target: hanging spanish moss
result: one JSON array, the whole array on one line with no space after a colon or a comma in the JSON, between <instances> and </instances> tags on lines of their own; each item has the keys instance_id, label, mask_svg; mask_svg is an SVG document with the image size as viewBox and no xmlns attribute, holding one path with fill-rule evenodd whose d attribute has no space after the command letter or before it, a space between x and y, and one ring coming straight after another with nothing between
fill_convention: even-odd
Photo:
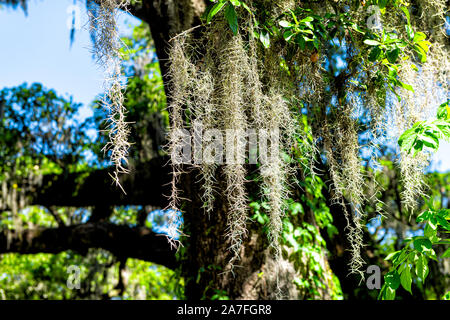
<instances>
[{"instance_id":1,"label":"hanging spanish moss","mask_svg":"<svg viewBox=\"0 0 450 320\"><path fill-rule=\"evenodd\" d=\"M172 213L169 218L169 240L172 245L176 247L178 243L174 238L178 231L179 222L175 213L180 209L180 191L178 187L179 180L182 173L182 166L183 160L179 155L178 147L183 140L182 131L184 127L184 123L183 108L190 95L189 82L194 68L185 55L183 48L185 40L182 36L173 46L171 57L171 63L169 73L171 79L172 93L170 108L171 116L169 127L169 137L168 152L171 157L172 171L172 192L169 199L170 201L168 208Z\"/></svg>"},{"instance_id":2,"label":"hanging spanish moss","mask_svg":"<svg viewBox=\"0 0 450 320\"><path fill-rule=\"evenodd\" d=\"M196 40L191 39L188 31L174 37L170 56L173 93L170 109L172 118L172 130L188 128L197 121L203 129L215 129L227 138L225 155L245 148L247 136L258 133L258 166L261 183L261 199L269 205L269 236L274 255L280 257L280 237L286 200L296 170L289 160L299 149L308 166L299 169L310 174L321 174L314 164L321 155L328 169L333 200L344 208L351 254L350 271L361 275L364 264L361 254L366 217L363 207L369 203L377 203L377 212L383 215L379 199L368 199L364 193L367 181L374 177L363 169L363 150L370 165L377 164L378 146L390 140L396 141L402 133L416 122L433 116L437 106L448 98L448 49L443 43L442 25L445 20L445 1L424 1L414 8L421 12L407 15L401 10L385 11L382 22L384 30L403 30L407 20L415 31L422 30L428 34L429 48L426 61L418 58L411 49L406 48L397 59L397 79L402 86L390 87L379 75L384 75L386 67L378 63L367 63L369 53L364 32L344 32L333 40L346 48L343 71L332 68L333 45L324 40L314 48L296 51L283 41L271 39L270 46L262 45L260 39L254 37L255 31L260 31L253 21L255 17L242 7L238 8L239 26L233 33L224 17L218 15L211 24L202 26L201 32L196 29ZM232 253L231 266L238 261L247 232L246 225L248 221L246 184L247 168L244 161L235 157L232 162L205 161L195 164L200 170L205 212L213 215L217 180L222 174L227 187L223 194L227 198L228 216L227 240ZM430 161L430 152L422 151L416 157L403 151L397 155L404 186L402 201L406 209L412 212L424 189L423 174ZM365 6L347 6L347 1L336 2L328 1L320 4L309 2L308 7L317 16L325 16L328 12L345 13L351 8L352 17L365 25L368 13ZM302 5L297 1L284 1L279 3L264 1L246 1L250 11L257 12L256 8L264 7L264 18L275 21L284 14ZM179 210L178 178L182 174L180 165L173 164L174 175L172 209ZM313 137L308 144L300 119L302 114L306 114L312 127ZM261 141L270 141L265 146L268 152L260 153ZM365 142L361 139L362 125L367 129ZM239 132L231 139L225 134L230 131ZM176 137L171 133L170 143L176 145ZM366 123L360 123L363 114L367 119ZM371 186L376 189L380 186L370 181ZM421 19L428 11L435 13ZM298 146L299 136L304 143Z\"/></svg>"},{"instance_id":3,"label":"hanging spanish moss","mask_svg":"<svg viewBox=\"0 0 450 320\"><path fill-rule=\"evenodd\" d=\"M176 144L179 140L175 135L179 129L186 128L186 124L201 123L202 129L216 132L222 136L225 147L223 151L223 163L214 152L205 149L203 161L199 165L204 194L205 212L210 215L214 212L215 186L217 175L222 175L227 186L223 193L227 200L228 216L226 236L232 256L230 261L231 271L239 258L243 240L247 236L248 209L246 156L247 140L252 133L258 135L260 151L257 156L262 180L261 195L270 207L269 217L270 221L269 235L276 256L280 255L279 238L282 228L282 217L284 213L284 200L287 196L287 165L282 157L282 151L290 153L288 142L296 132L294 117L283 95L280 83L281 79L272 79L272 75L262 71L258 63L261 53L246 31L234 35L231 31L224 34L227 26L226 21L218 21L206 28L203 34L204 40L207 45L205 51L200 48L202 41L190 41L189 36L181 35L173 39L170 74L172 81L172 99L169 107L172 117L170 136L173 174L174 181L171 200L172 208L176 210L179 199L177 179L181 173L181 167L173 161L177 156ZM269 87L265 78L278 83ZM215 137L203 137L208 141ZM216 170L220 164L221 171ZM197 54L203 51L203 56Z\"/></svg>"},{"instance_id":4,"label":"hanging spanish moss","mask_svg":"<svg viewBox=\"0 0 450 320\"><path fill-rule=\"evenodd\" d=\"M403 88L397 90L397 97L392 97L387 102L388 111L385 119L386 129L396 140L406 130L412 127L416 122L432 118L436 111L437 106L449 99L449 87L450 80L449 76L450 64L448 48L445 44L445 31L443 27L445 20L445 1L421 1L417 7L419 19L415 19L411 15L411 24L418 30L423 30L429 34L430 47L425 62L420 63L409 59L399 61L399 79L403 82L410 84L413 90L407 90ZM432 153L425 150L416 155L411 153L401 152L398 163L400 167L404 188L402 192L402 201L407 211L412 212L417 208L417 198L425 196L426 181L423 175L430 162ZM401 22L397 19L390 19L385 22L391 27L398 26ZM408 53L413 57L412 51Z\"/></svg>"},{"instance_id":5,"label":"hanging spanish moss","mask_svg":"<svg viewBox=\"0 0 450 320\"><path fill-rule=\"evenodd\" d=\"M119 175L130 171L125 167L128 161L127 157L130 145L128 138L130 131L126 118L126 110L123 104L124 100L123 92L124 88L121 69L122 55L121 51L122 45L117 24L117 17L120 9L124 9L129 2L128 0L101 0L97 3L91 2L88 11L90 22L92 38L94 39L94 52L100 65L104 67L105 73L105 77L104 86L105 94L102 100L102 104L108 113L107 120L108 123L107 130L109 137L109 141L103 148L104 153L110 152L110 159L115 167L112 177L115 183L120 187Z\"/></svg>"}]
</instances>

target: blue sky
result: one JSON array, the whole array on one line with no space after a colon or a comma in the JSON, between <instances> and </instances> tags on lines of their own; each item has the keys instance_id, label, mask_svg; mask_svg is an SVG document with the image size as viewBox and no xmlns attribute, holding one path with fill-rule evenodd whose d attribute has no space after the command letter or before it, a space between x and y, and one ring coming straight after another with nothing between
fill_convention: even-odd
<instances>
[{"instance_id":1,"label":"blue sky","mask_svg":"<svg viewBox=\"0 0 450 320\"><path fill-rule=\"evenodd\" d=\"M6 7L0 8L0 37L2 44L2 50L0 50L0 88L16 86L25 82L41 82L45 87L54 89L60 94L67 96L72 95L76 101L84 104L83 115L91 114L88 104L102 91L103 72L92 57L91 50L92 45L86 23L88 22L84 1L79 1L81 29L76 31L74 43L70 49L70 29L67 25L71 23L72 17L70 8L73 4L73 0L29 0L28 16L20 9L14 10ZM124 34L130 31L130 24L138 24L139 20L123 13L120 20L120 27Z\"/></svg>"},{"instance_id":2,"label":"blue sky","mask_svg":"<svg viewBox=\"0 0 450 320\"><path fill-rule=\"evenodd\" d=\"M81 29L76 31L74 44L70 48L70 29L67 25L73 20L70 9L73 4L73 0L29 0L28 16L20 9L0 8L0 38L2 45L0 52L0 88L16 86L26 82L30 83L37 82L42 83L45 87L54 89L60 94L67 96L72 95L76 101L84 104L81 114L82 118L92 114L89 105L102 90L103 72L92 57L91 50L92 45L87 28L87 18L84 1L78 1L80 12ZM435 161L430 168L442 171L450 171L450 143L442 143L440 148L434 157ZM122 34L128 34L131 30L131 25L136 25L140 21L123 13L119 23Z\"/></svg>"}]
</instances>

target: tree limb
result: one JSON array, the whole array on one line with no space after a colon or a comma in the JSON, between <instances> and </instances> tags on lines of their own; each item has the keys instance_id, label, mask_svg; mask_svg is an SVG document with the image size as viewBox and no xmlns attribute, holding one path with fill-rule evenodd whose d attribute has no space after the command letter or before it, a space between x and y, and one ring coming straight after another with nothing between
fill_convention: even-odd
<instances>
[{"instance_id":1,"label":"tree limb","mask_svg":"<svg viewBox=\"0 0 450 320\"><path fill-rule=\"evenodd\" d=\"M57 212L57 211L54 210L52 206L47 206L49 207L45 207L50 214L54 219L60 227L65 226L65 224L64 222Z\"/></svg>"},{"instance_id":2,"label":"tree limb","mask_svg":"<svg viewBox=\"0 0 450 320\"><path fill-rule=\"evenodd\" d=\"M153 159L146 163L137 165L130 173L121 177L121 183L128 195L125 195L121 190L111 183L108 168L84 173L75 173L44 175L40 186L33 186L28 194L29 198L29 204L47 206L64 206L83 207L108 205L112 206L117 205L151 205L157 207L166 207L168 198L164 196L169 194L169 186L167 185L170 180L170 168L166 165L169 158L161 157Z\"/></svg>"},{"instance_id":3,"label":"tree limb","mask_svg":"<svg viewBox=\"0 0 450 320\"><path fill-rule=\"evenodd\" d=\"M116 256L122 258L133 258L153 262L172 269L176 268L177 264L175 256L176 251L171 249L169 243L164 235L157 234L145 227L131 227L124 225L118 225L106 222L99 222L97 223L88 223L56 228L44 228L26 229L21 232L9 231L5 230L0 232L0 254L13 252L22 254L49 253L55 254L68 250L72 250L84 255L87 253L89 248L101 248L107 250Z\"/></svg>"}]
</instances>

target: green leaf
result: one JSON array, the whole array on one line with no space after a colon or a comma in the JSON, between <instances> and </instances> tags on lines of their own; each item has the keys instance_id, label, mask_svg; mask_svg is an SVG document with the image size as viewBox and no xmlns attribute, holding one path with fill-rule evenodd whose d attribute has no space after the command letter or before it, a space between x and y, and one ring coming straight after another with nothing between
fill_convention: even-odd
<instances>
[{"instance_id":1,"label":"green leaf","mask_svg":"<svg viewBox=\"0 0 450 320\"><path fill-rule=\"evenodd\" d=\"M417 43L421 41L426 39L426 35L424 33L420 32L416 32L414 35L413 41L416 43Z\"/></svg>"},{"instance_id":2,"label":"green leaf","mask_svg":"<svg viewBox=\"0 0 450 320\"><path fill-rule=\"evenodd\" d=\"M432 244L430 240L425 238L417 238L413 241L414 247L415 249L422 253L429 251L432 249Z\"/></svg>"},{"instance_id":3,"label":"green leaf","mask_svg":"<svg viewBox=\"0 0 450 320\"><path fill-rule=\"evenodd\" d=\"M365 42L364 43L371 46L377 46L381 44L381 43L375 40L367 39L363 41Z\"/></svg>"},{"instance_id":4,"label":"green leaf","mask_svg":"<svg viewBox=\"0 0 450 320\"><path fill-rule=\"evenodd\" d=\"M245 2L242 2L242 6L252 15L252 14L251 10Z\"/></svg>"},{"instance_id":5,"label":"green leaf","mask_svg":"<svg viewBox=\"0 0 450 320\"><path fill-rule=\"evenodd\" d=\"M260 34L260 40L265 48L269 48L270 46L270 37L269 33L265 30L262 30Z\"/></svg>"},{"instance_id":6,"label":"green leaf","mask_svg":"<svg viewBox=\"0 0 450 320\"><path fill-rule=\"evenodd\" d=\"M279 23L280 26L284 28L288 28L293 26L292 25L290 22L283 20L282 19Z\"/></svg>"},{"instance_id":7,"label":"green leaf","mask_svg":"<svg viewBox=\"0 0 450 320\"><path fill-rule=\"evenodd\" d=\"M403 263L398 267L397 271L400 275L401 274L406 266L407 266L407 263Z\"/></svg>"},{"instance_id":8,"label":"green leaf","mask_svg":"<svg viewBox=\"0 0 450 320\"><path fill-rule=\"evenodd\" d=\"M442 258L450 258L450 247L448 248L447 249L441 257Z\"/></svg>"},{"instance_id":9,"label":"green leaf","mask_svg":"<svg viewBox=\"0 0 450 320\"><path fill-rule=\"evenodd\" d=\"M315 19L314 18L309 16L299 21L301 23L305 23L309 25L311 25L307 23L310 22L311 22Z\"/></svg>"},{"instance_id":10,"label":"green leaf","mask_svg":"<svg viewBox=\"0 0 450 320\"><path fill-rule=\"evenodd\" d=\"M423 40L418 42L418 45L426 54L429 50L429 46L432 44L428 41Z\"/></svg>"},{"instance_id":11,"label":"green leaf","mask_svg":"<svg viewBox=\"0 0 450 320\"><path fill-rule=\"evenodd\" d=\"M410 85L402 82L399 80L397 80L397 85L398 85L403 88L412 92L414 92L414 88Z\"/></svg>"},{"instance_id":12,"label":"green leaf","mask_svg":"<svg viewBox=\"0 0 450 320\"><path fill-rule=\"evenodd\" d=\"M388 2L388 0L378 0L378 6L380 9L384 9L386 6Z\"/></svg>"},{"instance_id":13,"label":"green leaf","mask_svg":"<svg viewBox=\"0 0 450 320\"><path fill-rule=\"evenodd\" d=\"M425 133L418 136L418 140L422 141L422 143L426 146L435 150L437 150L439 147L439 139L434 133L430 132L425 132Z\"/></svg>"},{"instance_id":14,"label":"green leaf","mask_svg":"<svg viewBox=\"0 0 450 320\"><path fill-rule=\"evenodd\" d=\"M306 34L314 35L313 31L312 31L308 29L300 29L299 31Z\"/></svg>"},{"instance_id":15,"label":"green leaf","mask_svg":"<svg viewBox=\"0 0 450 320\"><path fill-rule=\"evenodd\" d=\"M402 249L400 255L396 256L393 260L393 265L396 267L402 264L408 257L408 255L406 247Z\"/></svg>"},{"instance_id":16,"label":"green leaf","mask_svg":"<svg viewBox=\"0 0 450 320\"><path fill-rule=\"evenodd\" d=\"M383 296L384 300L394 300L395 298L396 293L395 290L388 286L386 286L384 291L384 295Z\"/></svg>"},{"instance_id":17,"label":"green leaf","mask_svg":"<svg viewBox=\"0 0 450 320\"><path fill-rule=\"evenodd\" d=\"M238 23L236 11L235 12L234 6L229 4L226 8L225 12L225 16L234 35L237 35L238 31Z\"/></svg>"},{"instance_id":18,"label":"green leaf","mask_svg":"<svg viewBox=\"0 0 450 320\"><path fill-rule=\"evenodd\" d=\"M303 215L304 211L303 207L300 203L296 202L291 205L290 205L289 209L290 209L292 215L297 215L298 213L302 213Z\"/></svg>"},{"instance_id":19,"label":"green leaf","mask_svg":"<svg viewBox=\"0 0 450 320\"><path fill-rule=\"evenodd\" d=\"M264 217L263 216L259 214L258 216L257 214L257 220L260 224L264 224L265 222Z\"/></svg>"},{"instance_id":20,"label":"green leaf","mask_svg":"<svg viewBox=\"0 0 450 320\"><path fill-rule=\"evenodd\" d=\"M410 20L410 14L407 8L407 7L402 6L400 9L405 13L407 20L407 22L409 26L411 25Z\"/></svg>"},{"instance_id":21,"label":"green leaf","mask_svg":"<svg viewBox=\"0 0 450 320\"><path fill-rule=\"evenodd\" d=\"M410 128L403 133L398 140L398 142L401 148L406 151L409 152L413 147L415 143L417 138L417 134L415 130L415 128Z\"/></svg>"},{"instance_id":22,"label":"green leaf","mask_svg":"<svg viewBox=\"0 0 450 320\"><path fill-rule=\"evenodd\" d=\"M416 221L416 222L420 223L425 221L429 219L432 214L433 213L429 210L427 210L423 212L417 216Z\"/></svg>"},{"instance_id":23,"label":"green leaf","mask_svg":"<svg viewBox=\"0 0 450 320\"><path fill-rule=\"evenodd\" d=\"M395 257L393 256L398 256L400 254L400 250L398 251L393 252L389 254L388 253L388 257L387 255L385 259L387 261L392 259L393 258Z\"/></svg>"},{"instance_id":24,"label":"green leaf","mask_svg":"<svg viewBox=\"0 0 450 320\"><path fill-rule=\"evenodd\" d=\"M420 254L415 266L415 270L418 277L419 277L424 281L428 273L428 262L425 256L421 254Z\"/></svg>"},{"instance_id":25,"label":"green leaf","mask_svg":"<svg viewBox=\"0 0 450 320\"><path fill-rule=\"evenodd\" d=\"M388 287L394 290L398 289L398 288L400 284L400 277L397 271L395 270L393 270L385 275L384 278L385 281Z\"/></svg>"},{"instance_id":26,"label":"green leaf","mask_svg":"<svg viewBox=\"0 0 450 320\"><path fill-rule=\"evenodd\" d=\"M317 38L315 36L313 42L314 47L318 50L319 48L319 42Z\"/></svg>"},{"instance_id":27,"label":"green leaf","mask_svg":"<svg viewBox=\"0 0 450 320\"><path fill-rule=\"evenodd\" d=\"M306 46L306 42L304 37L302 36L304 35L298 34L297 35L295 38L295 42L299 45L300 49L304 50Z\"/></svg>"},{"instance_id":28,"label":"green leaf","mask_svg":"<svg viewBox=\"0 0 450 320\"><path fill-rule=\"evenodd\" d=\"M424 236L428 238L433 238L437 233L437 227L433 228L433 225L429 223L427 223L424 230Z\"/></svg>"},{"instance_id":29,"label":"green leaf","mask_svg":"<svg viewBox=\"0 0 450 320\"><path fill-rule=\"evenodd\" d=\"M450 223L445 219L440 216L436 216L436 218L440 225L445 229L449 231L450 231Z\"/></svg>"},{"instance_id":30,"label":"green leaf","mask_svg":"<svg viewBox=\"0 0 450 320\"><path fill-rule=\"evenodd\" d=\"M283 38L287 41L289 41L294 35L294 33L290 30L288 30L283 33Z\"/></svg>"},{"instance_id":31,"label":"green leaf","mask_svg":"<svg viewBox=\"0 0 450 320\"><path fill-rule=\"evenodd\" d=\"M207 23L211 23L210 22L215 15L225 6L226 2L222 1L219 1L219 2L215 4L209 12L207 18Z\"/></svg>"},{"instance_id":32,"label":"green leaf","mask_svg":"<svg viewBox=\"0 0 450 320\"><path fill-rule=\"evenodd\" d=\"M385 62L386 67L387 66L389 71L389 75L392 79L395 83L396 81L397 83L396 78L398 75L398 67L394 64L389 64L387 60L386 58L386 61L382 61Z\"/></svg>"},{"instance_id":33,"label":"green leaf","mask_svg":"<svg viewBox=\"0 0 450 320\"><path fill-rule=\"evenodd\" d=\"M370 52L368 57L369 61L373 62L377 60L379 56L382 51L379 46L376 46L372 48L371 52Z\"/></svg>"},{"instance_id":34,"label":"green leaf","mask_svg":"<svg viewBox=\"0 0 450 320\"><path fill-rule=\"evenodd\" d=\"M435 214L431 215L429 220L428 223L432 228L437 229L437 220L435 215L433 215Z\"/></svg>"},{"instance_id":35,"label":"green leaf","mask_svg":"<svg viewBox=\"0 0 450 320\"><path fill-rule=\"evenodd\" d=\"M450 121L441 119L436 119L429 124L436 132L436 133L441 136L439 137L447 140L450 140ZM450 113L450 108L446 108L448 113L449 115Z\"/></svg>"},{"instance_id":36,"label":"green leaf","mask_svg":"<svg viewBox=\"0 0 450 320\"><path fill-rule=\"evenodd\" d=\"M412 278L411 277L410 268L408 264L406 264L404 269L400 276L400 282L404 289L412 294L411 289Z\"/></svg>"},{"instance_id":37,"label":"green leaf","mask_svg":"<svg viewBox=\"0 0 450 320\"><path fill-rule=\"evenodd\" d=\"M415 47L414 48L419 57L419 58L422 63L426 62L427 56L426 57L426 52L421 45L417 44L413 46Z\"/></svg>"},{"instance_id":38,"label":"green leaf","mask_svg":"<svg viewBox=\"0 0 450 320\"><path fill-rule=\"evenodd\" d=\"M439 209L438 215L446 219L450 219L450 209L441 209L440 211Z\"/></svg>"},{"instance_id":39,"label":"green leaf","mask_svg":"<svg viewBox=\"0 0 450 320\"><path fill-rule=\"evenodd\" d=\"M434 250L435 249L430 249L427 253L428 256L432 259L436 261L438 261L436 253Z\"/></svg>"},{"instance_id":40,"label":"green leaf","mask_svg":"<svg viewBox=\"0 0 450 320\"><path fill-rule=\"evenodd\" d=\"M410 25L406 25L405 27L409 40L413 40L414 38L414 32L411 26Z\"/></svg>"},{"instance_id":41,"label":"green leaf","mask_svg":"<svg viewBox=\"0 0 450 320\"><path fill-rule=\"evenodd\" d=\"M450 112L449 101L446 102L442 104L438 107L437 116L438 119L446 120L450 120Z\"/></svg>"},{"instance_id":42,"label":"green leaf","mask_svg":"<svg viewBox=\"0 0 450 320\"><path fill-rule=\"evenodd\" d=\"M395 48L386 52L387 60L388 58L389 62L394 63L397 61L400 51L400 49L396 47Z\"/></svg>"}]
</instances>

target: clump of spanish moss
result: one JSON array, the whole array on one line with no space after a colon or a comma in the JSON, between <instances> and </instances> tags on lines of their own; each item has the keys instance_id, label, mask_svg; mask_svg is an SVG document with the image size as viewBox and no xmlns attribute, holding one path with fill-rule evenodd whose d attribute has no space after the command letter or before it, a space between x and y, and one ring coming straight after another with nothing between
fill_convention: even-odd
<instances>
[{"instance_id":1,"label":"clump of spanish moss","mask_svg":"<svg viewBox=\"0 0 450 320\"><path fill-rule=\"evenodd\" d=\"M198 74L198 78L193 89L194 103L197 107L193 111L197 120L194 124L194 129L196 134L194 138L194 165L198 165L200 169L202 188L203 192L202 196L205 211L209 216L213 212L216 189L215 187L216 181L215 175L217 167L217 163L215 155L213 151L203 153L201 147L198 146L199 141L199 136L202 130L208 130L208 133L203 136L205 143L210 143L213 138L212 134L217 125L217 111L213 101L214 83L214 78L207 70Z\"/></svg>"},{"instance_id":2,"label":"clump of spanish moss","mask_svg":"<svg viewBox=\"0 0 450 320\"><path fill-rule=\"evenodd\" d=\"M387 103L390 107L390 120L386 121L391 125L388 128L393 136L397 139L406 130L412 127L416 122L432 118L435 116L437 106L448 99L448 86L449 82L448 73L450 69L449 59L442 47L435 45L429 51L427 57L427 61L419 66L416 66L414 62L408 61L401 62L400 67L400 78L402 82L409 83L415 92L403 89L397 91L400 99L392 97L391 101ZM417 154L400 152L399 163L404 188L401 194L403 203L408 212L412 212L416 209L418 198L425 196L424 192L426 185L424 173L431 160L432 153L425 150ZM414 66L420 68L418 72L413 70Z\"/></svg>"},{"instance_id":3,"label":"clump of spanish moss","mask_svg":"<svg viewBox=\"0 0 450 320\"><path fill-rule=\"evenodd\" d=\"M364 193L367 181L374 178L362 167L365 160L370 166L377 165L378 146L390 139L395 140L417 121L424 120L435 112L435 108L447 99L449 58L447 47L443 45L442 23L445 19L445 0L421 1L416 8L425 19L416 19L411 15L411 24L414 30L425 32L432 44L426 62L418 62L414 53L405 48L398 60L398 80L413 87L413 91L397 87L393 93L385 81L373 75L385 73L380 63L369 63L365 37L362 33L346 31L339 40L346 48L345 69L337 71L330 68L333 52L330 48L330 43L325 41L317 49L295 50L283 41L271 40L270 48L264 48L254 36L256 28L252 16L241 8L239 12L239 28L234 36L223 17L216 16L213 24L203 25L195 41L184 32L175 37L170 55L173 96L169 107L172 118L172 131L190 127L198 120L203 129L215 129L225 137L227 130L255 129L263 132L262 144L269 152L257 154L261 192L261 199L268 204L269 236L276 261L281 261L279 244L286 199L294 171L289 159L293 154L307 164L301 169L309 174L317 174L315 164L318 157L323 156L330 180L332 200L343 207L351 253L350 271L362 275L363 259L361 253L366 218L363 206L376 202L377 212L383 213L375 191L369 197ZM237 261L242 251L241 245L247 233L247 220L246 167L240 159L234 158L232 163L202 162L193 164L200 169L205 213L213 214L217 180L221 173L227 186L222 196L227 199L228 225L226 233L232 255L231 265ZM406 208L413 210L418 198L423 195L423 173L430 160L430 153L422 152L415 156L401 152L399 164L404 186L402 200ZM255 3L264 7L265 14L275 19L299 6L297 1L286 1L274 3L267 1L251 1L247 3L252 10ZM401 11L386 10L382 23L385 30L404 30L406 18ZM310 9L317 15L347 12L346 2L309 3ZM181 173L181 167L175 164L171 208L179 210L177 180ZM366 23L368 13L364 5L351 6L352 18ZM238 134L227 147L236 150L245 148L245 143ZM311 127L311 138L301 129L302 116L306 116ZM177 137L170 133L170 144L175 145ZM377 189L378 185L371 180L370 185ZM431 10L433 16L427 15L426 10ZM366 138L361 136L365 126ZM275 139L266 139L274 133Z\"/></svg>"},{"instance_id":4,"label":"clump of spanish moss","mask_svg":"<svg viewBox=\"0 0 450 320\"><path fill-rule=\"evenodd\" d=\"M359 156L359 148L358 137L356 129L356 120L351 117L352 111L350 106L346 105L338 109L333 122L326 120L324 128L324 145L328 165L333 186L333 193L332 200L336 203L342 206L347 224L347 235L351 248L350 272L362 274L360 270L364 263L361 257L361 249L363 245L362 233L363 227L363 219L364 213L361 208L366 200L363 192L364 188L364 177L361 171L361 160ZM343 199L347 199L348 203Z\"/></svg>"},{"instance_id":5,"label":"clump of spanish moss","mask_svg":"<svg viewBox=\"0 0 450 320\"><path fill-rule=\"evenodd\" d=\"M239 257L242 241L246 234L247 210L247 195L245 185L247 172L244 167L245 147L246 140L245 132L248 127L247 117L244 107L243 93L245 87L243 70L242 67L245 63L246 55L240 35L236 36L230 36L225 42L219 54L228 58L223 60L218 64L218 69L222 76L220 92L220 99L222 103L218 108L222 127L226 133L226 162L224 166L224 173L227 185L225 192L228 200L228 223L227 237L230 243L230 249L233 253L232 261Z\"/></svg>"},{"instance_id":6,"label":"clump of spanish moss","mask_svg":"<svg viewBox=\"0 0 450 320\"><path fill-rule=\"evenodd\" d=\"M169 240L174 247L179 243L173 239L178 230L179 222L177 212L179 211L180 205L180 191L178 187L179 180L182 173L182 167L183 159L179 157L179 152L178 147L182 138L182 129L184 128L183 109L190 94L189 89L189 83L192 73L193 67L186 56L184 51L185 37L179 37L173 46L171 53L171 62L169 72L171 81L172 91L171 102L169 107L171 115L169 127L168 152L171 157L172 177L172 191L169 200L169 209L172 213L169 218L168 227L171 232L169 232Z\"/></svg>"},{"instance_id":7,"label":"clump of spanish moss","mask_svg":"<svg viewBox=\"0 0 450 320\"><path fill-rule=\"evenodd\" d=\"M396 96L389 94L386 98L385 104L387 108L384 114L384 130L389 133L389 138L397 140L404 131L412 127L415 122L425 120L435 116L437 106L448 99L448 92L450 64L448 46L443 45L448 39L444 28L446 8L446 1L440 0L419 1L414 8L418 12L410 17L410 21L414 30L424 32L431 43L425 62L419 62L413 58L399 59L399 80L410 85L413 90L407 90L399 87L396 91ZM418 198L425 196L424 192L426 185L424 173L430 162L432 154L426 151L421 151L417 155L400 152L398 164L400 168L401 176L404 187L401 196L405 209L411 213L416 209ZM392 13L383 19L384 28L388 29L401 28L405 24L400 16ZM405 49L408 57L414 57L414 53Z\"/></svg>"},{"instance_id":8,"label":"clump of spanish moss","mask_svg":"<svg viewBox=\"0 0 450 320\"><path fill-rule=\"evenodd\" d=\"M108 113L107 120L108 123L107 130L109 137L109 142L105 145L103 150L110 153L110 160L115 165L115 170L112 176L115 183L121 187L119 180L119 175L129 171L126 167L127 162L127 157L130 145L128 138L130 130L126 121L126 110L124 106L124 98L123 93L124 87L121 70L122 55L121 51L122 45L117 24L117 18L119 9L124 9L129 2L128 0L101 0L96 4L92 4L88 11L90 20L91 32L94 42L94 52L100 65L104 67L105 71L105 79L104 84L105 94L102 100L102 104Z\"/></svg>"},{"instance_id":9,"label":"clump of spanish moss","mask_svg":"<svg viewBox=\"0 0 450 320\"><path fill-rule=\"evenodd\" d=\"M169 107L171 114L171 129L169 135L169 152L172 157L172 167L174 171L173 189L171 199L172 208L178 208L180 198L176 178L182 173L181 167L174 162L180 151L175 149L178 142L175 132L190 127L194 130L194 166L200 169L199 179L202 185L205 213L210 215L214 209L217 179L224 179L226 187L222 194L227 201L227 228L225 234L231 254L229 264L231 272L240 257L243 242L247 234L248 212L247 177L246 156L256 151L256 157L262 182L260 194L270 207L269 216L269 237L275 256L280 256L279 239L282 228L282 217L285 211L284 202L288 195L287 180L290 169L283 157L283 152L290 153L292 137L296 132L296 123L289 105L284 98L280 78L273 83L266 80L272 78L259 64L261 53L253 38L249 37L248 30L242 29L235 36L229 29L225 21L218 21L206 27L201 40L191 41L185 33L174 37L170 57L170 72L172 95ZM196 139L195 128L197 122L210 136L212 131L223 137L223 158L219 159L216 154L207 147L202 154L198 155L195 146ZM257 136L257 150L251 150L247 142L253 135ZM205 144L216 137L203 136Z\"/></svg>"}]
</instances>

